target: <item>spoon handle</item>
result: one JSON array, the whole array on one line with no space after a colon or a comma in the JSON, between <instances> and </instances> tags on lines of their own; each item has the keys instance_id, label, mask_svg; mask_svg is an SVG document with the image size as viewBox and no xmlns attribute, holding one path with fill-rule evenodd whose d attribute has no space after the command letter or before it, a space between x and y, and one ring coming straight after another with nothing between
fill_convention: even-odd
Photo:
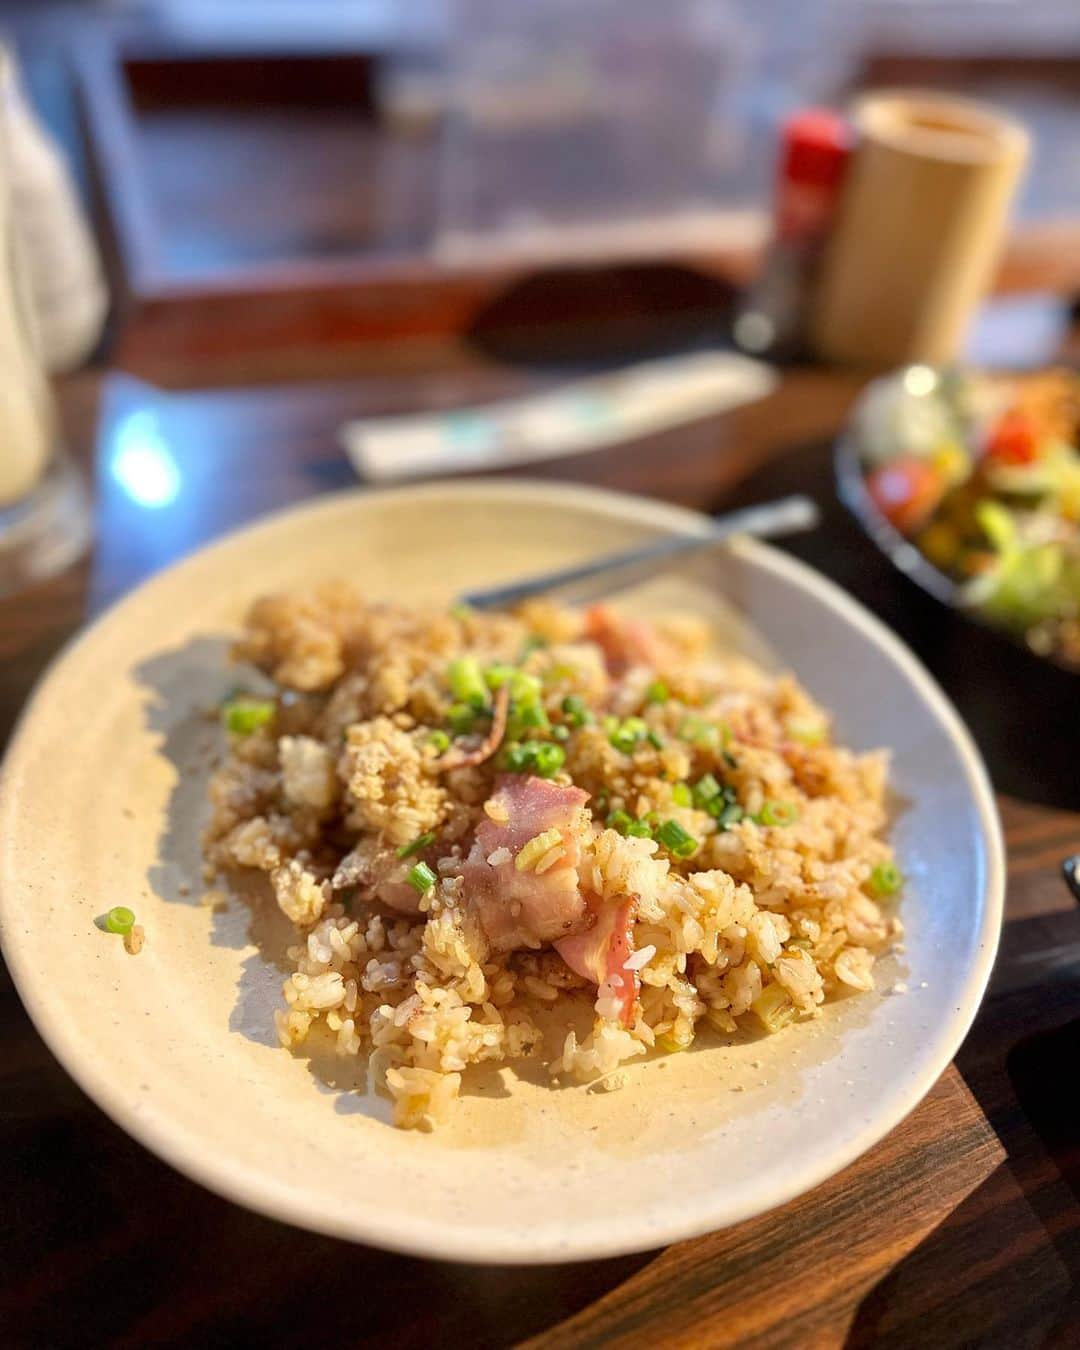
<instances>
[{"instance_id":1,"label":"spoon handle","mask_svg":"<svg viewBox=\"0 0 1080 1350\"><path fill-rule=\"evenodd\" d=\"M599 557L585 563L528 577L502 586L473 591L461 596L463 602L479 610L506 608L536 595L552 593L594 580L602 580L606 594L622 589L661 569L671 559L709 548L735 535L750 535L760 538L776 537L814 528L820 520L820 510L810 498L799 494L772 502L750 507L713 520L708 533L694 536L675 535L638 548Z\"/></svg>"}]
</instances>

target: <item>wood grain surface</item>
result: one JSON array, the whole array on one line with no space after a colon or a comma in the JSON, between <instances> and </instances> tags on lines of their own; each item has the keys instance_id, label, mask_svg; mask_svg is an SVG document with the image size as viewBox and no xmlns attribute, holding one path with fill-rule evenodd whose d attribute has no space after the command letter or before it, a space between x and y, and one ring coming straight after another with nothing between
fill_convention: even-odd
<instances>
[{"instance_id":1,"label":"wood grain surface","mask_svg":"<svg viewBox=\"0 0 1080 1350\"><path fill-rule=\"evenodd\" d=\"M790 546L848 586L910 640L974 727L999 790L1008 850L1007 924L990 994L955 1063L910 1118L851 1168L778 1212L665 1251L569 1267L484 1268L411 1260L299 1232L241 1210L186 1181L126 1137L66 1078L33 1030L6 975L0 975L0 1186L6 1222L0 1229L0 1345L19 1347L112 1346L510 1345L561 1346L1066 1346L1080 1339L1075 1293L1080 1261L1080 1158L1074 1110L1065 1106L1080 1045L1080 914L1057 873L1061 858L1080 847L1076 710L1025 654L958 624L889 568L833 501L828 441L857 388L851 379L793 370L775 395L755 406L620 450L544 467L543 472L622 486L710 510L800 487L826 507L824 530ZM98 533L94 555L58 581L0 604L0 736L9 728L44 662L89 616L145 575L228 528L279 506L354 482L335 435L345 416L486 399L552 379L547 373L448 348L425 369L369 368L336 383L162 392L124 376L75 378L64 387L64 418L77 453L94 474ZM181 481L176 501L155 511L137 505L117 475L117 451L139 434L172 457Z\"/></svg>"}]
</instances>

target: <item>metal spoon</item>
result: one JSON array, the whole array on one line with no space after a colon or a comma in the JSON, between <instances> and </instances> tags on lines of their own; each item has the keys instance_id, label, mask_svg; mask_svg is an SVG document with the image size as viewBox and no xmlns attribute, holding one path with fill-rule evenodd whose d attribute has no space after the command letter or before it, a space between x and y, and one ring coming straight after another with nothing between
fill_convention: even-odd
<instances>
[{"instance_id":1,"label":"metal spoon","mask_svg":"<svg viewBox=\"0 0 1080 1350\"><path fill-rule=\"evenodd\" d=\"M1067 885L1075 899L1080 903L1080 854L1076 854L1064 860L1062 864L1062 872Z\"/></svg>"},{"instance_id":2,"label":"metal spoon","mask_svg":"<svg viewBox=\"0 0 1080 1350\"><path fill-rule=\"evenodd\" d=\"M573 588L579 588L578 600L587 598L584 592L611 594L635 584L661 569L671 559L711 548L735 535L750 535L760 538L777 537L815 528L820 520L820 511L812 500L802 494L747 508L712 520L708 534L691 536L678 535L620 553L604 555L584 564L533 575L508 584L465 593L460 599L470 607L481 610L504 608L539 594L564 593ZM600 586L588 587L590 582L599 582Z\"/></svg>"}]
</instances>

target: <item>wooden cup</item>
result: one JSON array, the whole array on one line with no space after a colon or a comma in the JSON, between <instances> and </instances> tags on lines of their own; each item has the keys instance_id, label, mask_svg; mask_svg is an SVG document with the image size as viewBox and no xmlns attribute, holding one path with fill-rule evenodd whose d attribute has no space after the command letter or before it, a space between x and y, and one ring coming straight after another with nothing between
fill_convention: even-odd
<instances>
[{"instance_id":1,"label":"wooden cup","mask_svg":"<svg viewBox=\"0 0 1080 1350\"><path fill-rule=\"evenodd\" d=\"M852 117L859 139L846 178L834 229L825 251L819 281L811 297L810 340L814 351L825 359L846 365L886 367L917 361L940 365L956 358L971 314L989 283L1002 240L1009 205L1028 154L1028 135L1020 125L981 103L931 92L895 90L870 93L856 103Z\"/></svg>"}]
</instances>

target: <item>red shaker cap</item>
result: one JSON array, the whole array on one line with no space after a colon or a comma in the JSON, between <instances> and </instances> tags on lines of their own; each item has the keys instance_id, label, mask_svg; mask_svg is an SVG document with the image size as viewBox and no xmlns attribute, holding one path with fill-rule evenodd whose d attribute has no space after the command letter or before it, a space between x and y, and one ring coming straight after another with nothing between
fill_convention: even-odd
<instances>
[{"instance_id":1,"label":"red shaker cap","mask_svg":"<svg viewBox=\"0 0 1080 1350\"><path fill-rule=\"evenodd\" d=\"M781 135L780 178L782 183L796 183L831 189L839 184L853 142L852 127L840 113L825 108L806 108L790 116L783 125Z\"/></svg>"}]
</instances>

